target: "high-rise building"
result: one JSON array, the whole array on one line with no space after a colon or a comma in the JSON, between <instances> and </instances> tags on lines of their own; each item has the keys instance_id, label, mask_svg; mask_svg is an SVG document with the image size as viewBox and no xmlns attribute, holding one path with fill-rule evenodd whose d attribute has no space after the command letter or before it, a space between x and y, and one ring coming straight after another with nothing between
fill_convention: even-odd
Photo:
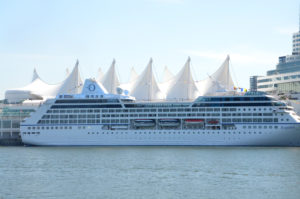
<instances>
[{"instance_id":1,"label":"high-rise building","mask_svg":"<svg viewBox=\"0 0 300 199\"><path fill-rule=\"evenodd\" d=\"M257 91L264 91L270 93L283 93L287 94L294 93L300 93L300 28L299 31L293 34L293 50L291 55L281 56L279 57L279 61L277 65L276 64L276 69L267 71L267 75L263 76L257 77ZM255 83L253 77L253 75L250 79L250 88L251 86L251 80L253 84Z\"/></svg>"}]
</instances>

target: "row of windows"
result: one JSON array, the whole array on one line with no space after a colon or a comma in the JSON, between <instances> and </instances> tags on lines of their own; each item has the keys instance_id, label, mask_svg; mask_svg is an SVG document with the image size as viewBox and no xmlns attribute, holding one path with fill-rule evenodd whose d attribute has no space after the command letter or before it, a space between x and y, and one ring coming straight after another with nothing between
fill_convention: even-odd
<instances>
[{"instance_id":1,"label":"row of windows","mask_svg":"<svg viewBox=\"0 0 300 199\"><path fill-rule=\"evenodd\" d=\"M274 81L279 81L284 80L295 79L300 78L300 75L288 75L290 76L276 77L275 76ZM268 81L258 80L258 83L266 82L270 82L273 80L271 79L270 78L271 81ZM273 84L269 84L267 85L272 85ZM270 87L272 86L268 86ZM266 86L265 88L267 88Z\"/></svg>"},{"instance_id":2,"label":"row of windows","mask_svg":"<svg viewBox=\"0 0 300 199\"><path fill-rule=\"evenodd\" d=\"M293 51L300 51L300 48L293 48Z\"/></svg>"},{"instance_id":3,"label":"row of windows","mask_svg":"<svg viewBox=\"0 0 300 199\"><path fill-rule=\"evenodd\" d=\"M57 129L70 129L71 131L72 127L73 126L58 126L60 127L56 126L54 126L48 127L50 126L43 127L45 126L38 127L40 126L34 127L34 126L32 127L27 127L28 130L32 130L30 129L35 130L40 130L40 129L44 130L44 129L48 130L52 129L50 130ZM85 130L85 125L84 128Z\"/></svg>"},{"instance_id":4,"label":"row of windows","mask_svg":"<svg viewBox=\"0 0 300 199\"><path fill-rule=\"evenodd\" d=\"M240 122L247 123L252 123L250 122L259 123L265 122L263 123L269 123L278 122L278 119L276 118L272 119L274 118L262 118L264 119L259 118L255 118L251 119L252 118L246 118L240 119L242 118L235 118L231 119L229 118L225 118L227 119L222 119L222 122L227 123L233 122L236 123L242 123Z\"/></svg>"},{"instance_id":5,"label":"row of windows","mask_svg":"<svg viewBox=\"0 0 300 199\"><path fill-rule=\"evenodd\" d=\"M152 135L150 134L156 135L154 134L163 135L161 134L168 135L166 134L173 135L171 134L176 135L174 134L180 135L180 134L184 135L207 134L222 134L222 132L208 132L202 131L204 132L134 132L135 135L146 135L144 134ZM124 134L128 135L128 132L115 132L111 131L113 132L89 132L86 134L91 135L95 135L104 134L108 135L109 134L114 135L112 134L118 135L118 134L122 135ZM38 135L41 133L39 132L23 132L23 135L30 135L30 134L34 135ZM247 134L247 132L223 132L223 134ZM248 134L256 134L256 132L248 132ZM257 134L262 134L262 132L257 132Z\"/></svg>"},{"instance_id":6,"label":"row of windows","mask_svg":"<svg viewBox=\"0 0 300 199\"><path fill-rule=\"evenodd\" d=\"M272 78L267 78L269 79L262 79L257 81L258 83L271 82L272 80Z\"/></svg>"},{"instance_id":7,"label":"row of windows","mask_svg":"<svg viewBox=\"0 0 300 199\"><path fill-rule=\"evenodd\" d=\"M300 43L296 43L292 45L294 46L292 47L300 46Z\"/></svg>"},{"instance_id":8,"label":"row of windows","mask_svg":"<svg viewBox=\"0 0 300 199\"><path fill-rule=\"evenodd\" d=\"M271 101L272 99L268 97L201 97L197 99L197 102L215 102L232 101Z\"/></svg>"},{"instance_id":9,"label":"row of windows","mask_svg":"<svg viewBox=\"0 0 300 199\"><path fill-rule=\"evenodd\" d=\"M258 88L272 88L273 86L273 84L270 84L266 85L259 85Z\"/></svg>"},{"instance_id":10,"label":"row of windows","mask_svg":"<svg viewBox=\"0 0 300 199\"><path fill-rule=\"evenodd\" d=\"M284 104L279 102L275 102L273 103L246 103L248 104L240 103L201 103L193 104L193 107L226 107L243 106L247 106L245 107L250 106L284 106Z\"/></svg>"},{"instance_id":11,"label":"row of windows","mask_svg":"<svg viewBox=\"0 0 300 199\"><path fill-rule=\"evenodd\" d=\"M264 111L268 110L272 110L272 108L249 108L251 107L245 108L200 108L192 107L194 108L176 109L129 109L131 110L125 109L102 109L104 110L96 109L83 109L79 111L78 109L73 109L75 110L70 109L52 110L48 110L47 113L57 113L55 114L62 113L79 113L83 114L88 113L132 113L139 112L137 113L144 112L217 112L224 111L222 112L249 111L260 111L264 110ZM279 105L283 105L285 104L281 104Z\"/></svg>"},{"instance_id":12,"label":"row of windows","mask_svg":"<svg viewBox=\"0 0 300 199\"><path fill-rule=\"evenodd\" d=\"M94 104L103 103L119 103L118 99L71 99L69 100L56 100L55 103L58 104L71 104L78 103L82 104L87 103L96 103Z\"/></svg>"},{"instance_id":13,"label":"row of windows","mask_svg":"<svg viewBox=\"0 0 300 199\"><path fill-rule=\"evenodd\" d=\"M45 115L41 118L44 119L93 119L97 118L97 119L101 118L120 117L157 117L155 116L163 117L167 117L165 116L172 117L187 117L192 116L190 117L199 116L220 116L220 113L197 113L180 114L182 113L176 114L168 114L164 113L166 114L100 114L102 115L98 114L78 115L71 115L73 114L66 115ZM274 113L222 113L222 117L241 116L273 116ZM276 112L274 115L277 116Z\"/></svg>"},{"instance_id":14,"label":"row of windows","mask_svg":"<svg viewBox=\"0 0 300 199\"><path fill-rule=\"evenodd\" d=\"M154 107L152 108L163 107L188 107L190 104L189 103L185 104L178 103L174 104L166 103L160 104L156 103L152 103L142 104L136 103L134 104L125 104L123 105L127 108L142 108L147 107L151 108Z\"/></svg>"},{"instance_id":15,"label":"row of windows","mask_svg":"<svg viewBox=\"0 0 300 199\"><path fill-rule=\"evenodd\" d=\"M294 38L300 37L300 34L296 33L293 35L293 39Z\"/></svg>"},{"instance_id":16,"label":"row of windows","mask_svg":"<svg viewBox=\"0 0 300 199\"><path fill-rule=\"evenodd\" d=\"M121 108L123 107L119 104L107 104L105 105L55 105L51 106L51 109L69 109L73 108L77 109L90 108Z\"/></svg>"}]
</instances>

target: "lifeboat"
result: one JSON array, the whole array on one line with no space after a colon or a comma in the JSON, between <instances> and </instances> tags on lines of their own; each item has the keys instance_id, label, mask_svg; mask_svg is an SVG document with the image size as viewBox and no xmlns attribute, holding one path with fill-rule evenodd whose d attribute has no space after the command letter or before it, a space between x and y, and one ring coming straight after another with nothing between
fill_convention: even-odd
<instances>
[{"instance_id":1,"label":"lifeboat","mask_svg":"<svg viewBox=\"0 0 300 199\"><path fill-rule=\"evenodd\" d=\"M113 129L128 129L128 126L126 125L114 125L110 127Z\"/></svg>"},{"instance_id":2,"label":"lifeboat","mask_svg":"<svg viewBox=\"0 0 300 199\"><path fill-rule=\"evenodd\" d=\"M138 119L134 120L134 125L137 127L151 127L155 125L155 121L151 119Z\"/></svg>"},{"instance_id":3,"label":"lifeboat","mask_svg":"<svg viewBox=\"0 0 300 199\"><path fill-rule=\"evenodd\" d=\"M200 124L204 123L204 119L185 119L185 123L188 124Z\"/></svg>"},{"instance_id":4,"label":"lifeboat","mask_svg":"<svg viewBox=\"0 0 300 199\"><path fill-rule=\"evenodd\" d=\"M159 125L162 126L168 127L177 126L181 123L180 122L178 119L160 119L159 121Z\"/></svg>"},{"instance_id":5,"label":"lifeboat","mask_svg":"<svg viewBox=\"0 0 300 199\"><path fill-rule=\"evenodd\" d=\"M218 124L220 122L217 120L212 120L208 121L208 124Z\"/></svg>"}]
</instances>

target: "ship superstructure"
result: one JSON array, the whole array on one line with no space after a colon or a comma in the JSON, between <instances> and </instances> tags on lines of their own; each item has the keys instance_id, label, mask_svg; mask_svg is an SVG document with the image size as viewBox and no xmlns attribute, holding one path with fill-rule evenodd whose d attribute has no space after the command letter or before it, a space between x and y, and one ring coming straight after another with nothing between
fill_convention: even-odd
<instances>
[{"instance_id":1,"label":"ship superstructure","mask_svg":"<svg viewBox=\"0 0 300 199\"><path fill-rule=\"evenodd\" d=\"M158 101L154 102L136 101L133 97L123 94L108 94L104 87L91 79L87 79L85 83L81 94L69 95L59 95L54 99L49 99L34 113L21 124L21 136L24 143L30 145L223 145L246 146L300 146L300 117L294 112L292 108L270 96L257 92L249 92L245 94L236 94L217 96L202 96L193 101Z\"/></svg>"}]
</instances>

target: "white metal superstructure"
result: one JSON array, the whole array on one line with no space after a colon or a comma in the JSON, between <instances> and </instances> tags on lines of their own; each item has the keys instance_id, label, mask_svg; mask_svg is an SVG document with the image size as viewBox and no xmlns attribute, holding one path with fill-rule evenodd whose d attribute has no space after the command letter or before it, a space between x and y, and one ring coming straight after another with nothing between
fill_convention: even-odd
<instances>
[{"instance_id":1,"label":"white metal superstructure","mask_svg":"<svg viewBox=\"0 0 300 199\"><path fill-rule=\"evenodd\" d=\"M135 98L122 94L108 94L104 87L96 81L89 79L84 82L82 94L68 95L59 95L54 99L49 99L34 113L21 124L21 133L22 141L28 145L54 145L58 146L65 145L170 145L209 145L258 146L300 146L300 117L296 115L292 108L270 96L259 93L248 93L244 95L204 96L192 101L163 101L149 102L135 101Z\"/></svg>"}]
</instances>

